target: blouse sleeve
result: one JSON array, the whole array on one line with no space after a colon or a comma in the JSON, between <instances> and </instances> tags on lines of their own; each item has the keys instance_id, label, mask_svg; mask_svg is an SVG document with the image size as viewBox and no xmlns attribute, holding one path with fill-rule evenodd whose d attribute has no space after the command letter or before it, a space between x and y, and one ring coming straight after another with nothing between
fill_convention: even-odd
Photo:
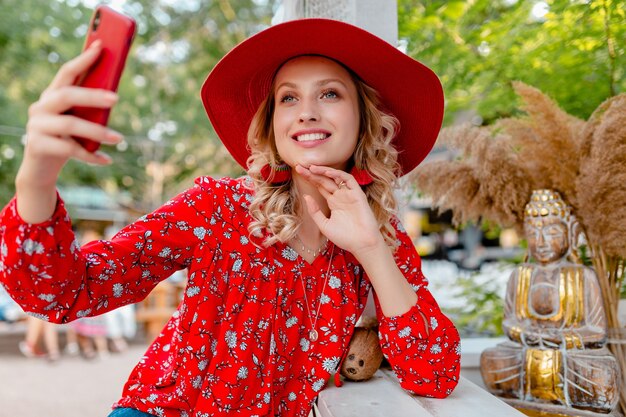
<instances>
[{"instance_id":1,"label":"blouse sleeve","mask_svg":"<svg viewBox=\"0 0 626 417\"><path fill-rule=\"evenodd\" d=\"M441 398L448 396L458 383L460 370L460 337L454 325L442 312L427 287L428 282L421 270L421 261L411 240L397 219L395 223L397 240L400 244L394 256L398 267L416 292L418 302L407 312L398 316L388 317L383 315L377 296L374 297L379 325L380 342L384 354L390 363L402 387L411 393L423 396Z\"/></svg>"},{"instance_id":2,"label":"blouse sleeve","mask_svg":"<svg viewBox=\"0 0 626 417\"><path fill-rule=\"evenodd\" d=\"M63 201L57 195L57 206L51 218L39 224L28 224L19 217L15 197L0 213L0 281L10 295L26 312L55 323L65 323L81 317L97 315L124 305L140 301L162 280L168 277L175 271L187 267L193 260L193 253L200 245L209 250L215 246L210 227L214 201L205 189L209 185L202 179L196 181L196 186L180 194L155 211L140 218L120 231L109 241L100 240L88 243L81 248L76 241Z\"/></svg>"}]
</instances>

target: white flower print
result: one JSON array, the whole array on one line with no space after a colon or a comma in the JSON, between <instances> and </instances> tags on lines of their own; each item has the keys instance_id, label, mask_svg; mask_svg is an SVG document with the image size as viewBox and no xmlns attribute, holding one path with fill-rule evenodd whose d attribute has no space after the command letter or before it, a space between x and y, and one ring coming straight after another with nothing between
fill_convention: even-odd
<instances>
[{"instance_id":1,"label":"white flower print","mask_svg":"<svg viewBox=\"0 0 626 417\"><path fill-rule=\"evenodd\" d=\"M43 314L28 312L27 314L30 316L37 318L44 321L49 321L49 317L47 315Z\"/></svg>"},{"instance_id":2,"label":"white flower print","mask_svg":"<svg viewBox=\"0 0 626 417\"><path fill-rule=\"evenodd\" d=\"M296 399L297 398L295 393L294 392L290 392L288 396L289 401L295 401Z\"/></svg>"},{"instance_id":3,"label":"white flower print","mask_svg":"<svg viewBox=\"0 0 626 417\"><path fill-rule=\"evenodd\" d=\"M34 252L35 253L37 254L41 254L44 252L44 248L42 244L33 240L29 239L26 239L22 244L22 248L28 255L32 256Z\"/></svg>"},{"instance_id":4,"label":"white flower print","mask_svg":"<svg viewBox=\"0 0 626 417\"><path fill-rule=\"evenodd\" d=\"M244 379L248 377L248 371L247 367L243 366L238 370L237 377L239 379Z\"/></svg>"},{"instance_id":5,"label":"white flower print","mask_svg":"<svg viewBox=\"0 0 626 417\"><path fill-rule=\"evenodd\" d=\"M314 391L319 392L324 386L326 382L324 379L318 379L312 386Z\"/></svg>"},{"instance_id":6,"label":"white flower print","mask_svg":"<svg viewBox=\"0 0 626 417\"><path fill-rule=\"evenodd\" d=\"M281 254L283 257L284 258L290 261L295 261L297 258L297 252L290 247L285 247L287 248L283 249Z\"/></svg>"},{"instance_id":7,"label":"white flower print","mask_svg":"<svg viewBox=\"0 0 626 417\"><path fill-rule=\"evenodd\" d=\"M398 336L401 338L405 338L411 334L411 328L407 326L408 327L406 327L402 329L398 332Z\"/></svg>"},{"instance_id":8,"label":"white flower print","mask_svg":"<svg viewBox=\"0 0 626 417\"><path fill-rule=\"evenodd\" d=\"M267 404L269 404L271 399L270 394L271 393L266 392L265 394L264 392L263 401Z\"/></svg>"},{"instance_id":9,"label":"white flower print","mask_svg":"<svg viewBox=\"0 0 626 417\"><path fill-rule=\"evenodd\" d=\"M193 234L199 239L203 241L207 233L207 230L203 227L195 227L193 231Z\"/></svg>"},{"instance_id":10,"label":"white flower print","mask_svg":"<svg viewBox=\"0 0 626 417\"><path fill-rule=\"evenodd\" d=\"M208 363L208 362L206 359L201 361L198 364L198 368L201 372L202 371L207 367Z\"/></svg>"},{"instance_id":11,"label":"white flower print","mask_svg":"<svg viewBox=\"0 0 626 417\"><path fill-rule=\"evenodd\" d=\"M52 294L40 294L39 293L38 298L44 301L51 302L56 298L56 296Z\"/></svg>"},{"instance_id":12,"label":"white flower print","mask_svg":"<svg viewBox=\"0 0 626 417\"><path fill-rule=\"evenodd\" d=\"M274 355L276 350L276 343L274 338L274 334L271 334L270 345L270 355Z\"/></svg>"},{"instance_id":13,"label":"white flower print","mask_svg":"<svg viewBox=\"0 0 626 417\"><path fill-rule=\"evenodd\" d=\"M234 263L232 269L233 272L239 272L243 263L241 259L237 259Z\"/></svg>"},{"instance_id":14,"label":"white flower print","mask_svg":"<svg viewBox=\"0 0 626 417\"><path fill-rule=\"evenodd\" d=\"M339 288L341 285L341 280L337 277L333 275L329 280L329 282L328 284L330 288L335 289Z\"/></svg>"},{"instance_id":15,"label":"white flower print","mask_svg":"<svg viewBox=\"0 0 626 417\"><path fill-rule=\"evenodd\" d=\"M442 350L439 344L433 344L430 349L430 352L433 354L438 354L442 352Z\"/></svg>"},{"instance_id":16,"label":"white flower print","mask_svg":"<svg viewBox=\"0 0 626 417\"><path fill-rule=\"evenodd\" d=\"M230 331L226 331L225 338L226 341L229 348L234 349L237 345L237 333L234 331L228 330Z\"/></svg>"},{"instance_id":17,"label":"white flower print","mask_svg":"<svg viewBox=\"0 0 626 417\"><path fill-rule=\"evenodd\" d=\"M81 310L76 313L76 316L80 318L88 316L91 312L92 311L89 307L89 309Z\"/></svg>"},{"instance_id":18,"label":"white flower print","mask_svg":"<svg viewBox=\"0 0 626 417\"><path fill-rule=\"evenodd\" d=\"M335 372L339 364L340 360L340 358L335 356L335 357L328 358L324 359L323 364L322 366L324 370L330 373Z\"/></svg>"},{"instance_id":19,"label":"white flower print","mask_svg":"<svg viewBox=\"0 0 626 417\"><path fill-rule=\"evenodd\" d=\"M249 241L247 237L245 236L241 236L240 238L240 242L242 245L246 245Z\"/></svg>"},{"instance_id":20,"label":"white flower print","mask_svg":"<svg viewBox=\"0 0 626 417\"><path fill-rule=\"evenodd\" d=\"M182 231L186 231L190 229L190 228L189 224L185 221L179 221L175 224L178 229Z\"/></svg>"},{"instance_id":21,"label":"white flower print","mask_svg":"<svg viewBox=\"0 0 626 417\"><path fill-rule=\"evenodd\" d=\"M328 295L324 294L323 293L320 299L320 303L323 304L328 304L326 303L330 302L330 297Z\"/></svg>"},{"instance_id":22,"label":"white flower print","mask_svg":"<svg viewBox=\"0 0 626 417\"><path fill-rule=\"evenodd\" d=\"M171 248L167 247L164 247L158 255L160 257L165 258L171 255Z\"/></svg>"},{"instance_id":23,"label":"white flower print","mask_svg":"<svg viewBox=\"0 0 626 417\"><path fill-rule=\"evenodd\" d=\"M0 252L1 256L6 257L8 253L8 251L6 243L3 240L0 246Z\"/></svg>"},{"instance_id":24,"label":"white flower print","mask_svg":"<svg viewBox=\"0 0 626 417\"><path fill-rule=\"evenodd\" d=\"M118 298L122 296L123 290L123 286L119 283L117 283L113 285L113 296L116 298Z\"/></svg>"},{"instance_id":25,"label":"white flower print","mask_svg":"<svg viewBox=\"0 0 626 417\"><path fill-rule=\"evenodd\" d=\"M188 288L186 292L187 297L192 297L198 295L200 292L200 288L197 286L192 286Z\"/></svg>"},{"instance_id":26,"label":"white flower print","mask_svg":"<svg viewBox=\"0 0 626 417\"><path fill-rule=\"evenodd\" d=\"M432 330L435 330L438 326L438 322L436 318L435 317L431 317L430 320L430 326Z\"/></svg>"},{"instance_id":27,"label":"white flower print","mask_svg":"<svg viewBox=\"0 0 626 417\"><path fill-rule=\"evenodd\" d=\"M301 337L300 344L301 350L304 352L308 351L310 347L310 343L308 339L302 338Z\"/></svg>"}]
</instances>

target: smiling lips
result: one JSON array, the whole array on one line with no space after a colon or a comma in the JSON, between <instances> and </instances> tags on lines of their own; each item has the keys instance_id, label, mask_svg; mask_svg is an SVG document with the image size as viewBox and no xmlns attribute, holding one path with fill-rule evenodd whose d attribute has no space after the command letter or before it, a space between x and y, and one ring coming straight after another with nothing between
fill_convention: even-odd
<instances>
[{"instance_id":1,"label":"smiling lips","mask_svg":"<svg viewBox=\"0 0 626 417\"><path fill-rule=\"evenodd\" d=\"M301 143L304 142L317 142L322 141L327 139L332 135L328 132L324 131L304 131L302 132L298 132L292 136L294 140Z\"/></svg>"}]
</instances>

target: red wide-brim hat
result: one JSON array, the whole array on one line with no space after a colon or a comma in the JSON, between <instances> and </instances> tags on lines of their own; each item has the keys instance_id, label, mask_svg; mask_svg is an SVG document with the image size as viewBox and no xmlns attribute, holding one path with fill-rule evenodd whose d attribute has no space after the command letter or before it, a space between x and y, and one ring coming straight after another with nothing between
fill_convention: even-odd
<instances>
[{"instance_id":1,"label":"red wide-brim hat","mask_svg":"<svg viewBox=\"0 0 626 417\"><path fill-rule=\"evenodd\" d=\"M326 19L311 18L291 21L270 27L240 43L221 59L208 76L201 89L201 97L209 118L216 132L228 150L239 164L247 170L246 162L250 152L247 142L248 130L252 119L260 104L268 96L274 76L282 64L294 57L305 55L319 55L328 57L341 63L352 70L366 83L378 91L384 110L391 113L400 120L400 128L393 140L393 145L398 151L402 174L408 173L424 159L433 147L442 123L444 99L440 81L433 71L369 32L344 22Z\"/></svg>"}]
</instances>

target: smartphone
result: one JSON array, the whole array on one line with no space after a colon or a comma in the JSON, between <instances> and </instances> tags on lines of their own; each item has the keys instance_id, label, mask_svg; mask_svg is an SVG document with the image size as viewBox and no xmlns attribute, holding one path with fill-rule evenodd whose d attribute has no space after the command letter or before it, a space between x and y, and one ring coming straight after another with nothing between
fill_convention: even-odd
<instances>
[{"instance_id":1,"label":"smartphone","mask_svg":"<svg viewBox=\"0 0 626 417\"><path fill-rule=\"evenodd\" d=\"M75 85L84 87L105 89L116 92L135 33L136 23L132 18L117 12L102 4L95 9L90 22L83 50L87 49L94 41L98 40L102 41L102 51L97 61L81 76L76 80ZM103 109L88 107L74 107L66 113L106 126L111 109ZM99 148L99 143L86 138L74 137L88 151L93 152Z\"/></svg>"}]
</instances>

